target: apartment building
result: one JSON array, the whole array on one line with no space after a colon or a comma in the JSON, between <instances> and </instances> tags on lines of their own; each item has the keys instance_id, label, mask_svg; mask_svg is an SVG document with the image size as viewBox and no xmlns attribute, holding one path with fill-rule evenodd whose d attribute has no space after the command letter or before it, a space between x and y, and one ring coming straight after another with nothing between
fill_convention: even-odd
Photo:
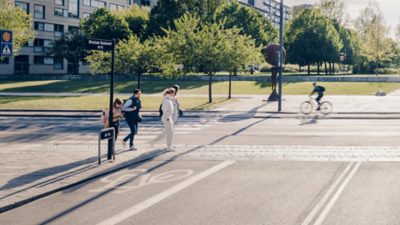
<instances>
[{"instance_id":1,"label":"apartment building","mask_svg":"<svg viewBox=\"0 0 400 225\"><path fill-rule=\"evenodd\" d=\"M280 21L280 1L272 0L239 0L239 2L245 5L256 8L256 9L266 17L277 27L279 27ZM291 9L288 5L284 5L284 22L289 20L291 17Z\"/></svg>"},{"instance_id":2,"label":"apartment building","mask_svg":"<svg viewBox=\"0 0 400 225\"><path fill-rule=\"evenodd\" d=\"M35 39L30 41L23 46L20 52L13 57L0 59L0 74L66 74L71 71L66 60L62 58L54 57L45 56L45 49L52 45L53 41L71 30L78 29L80 19L87 17L91 13L98 8L106 8L112 10L117 10L128 7L133 4L148 6L154 6L157 0L14 0L16 6L21 8L31 15L33 19L32 28L36 33ZM81 72L86 72L87 68L83 67Z\"/></svg>"}]
</instances>

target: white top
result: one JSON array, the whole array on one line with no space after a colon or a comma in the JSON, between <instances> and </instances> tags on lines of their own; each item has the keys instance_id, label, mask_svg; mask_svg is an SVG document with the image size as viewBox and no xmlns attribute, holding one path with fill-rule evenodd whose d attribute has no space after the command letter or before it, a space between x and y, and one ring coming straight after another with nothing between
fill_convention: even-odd
<instances>
[{"instance_id":1,"label":"white top","mask_svg":"<svg viewBox=\"0 0 400 225\"><path fill-rule=\"evenodd\" d=\"M165 95L163 99L162 106L163 116L162 114L163 119L167 119L171 120L173 119L174 111L174 107L172 97L168 95Z\"/></svg>"}]
</instances>

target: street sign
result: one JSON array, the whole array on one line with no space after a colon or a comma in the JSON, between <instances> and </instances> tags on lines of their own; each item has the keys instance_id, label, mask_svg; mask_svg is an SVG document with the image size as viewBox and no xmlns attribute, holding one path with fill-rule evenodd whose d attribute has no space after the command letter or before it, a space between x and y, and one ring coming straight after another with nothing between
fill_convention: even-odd
<instances>
[{"instance_id":1,"label":"street sign","mask_svg":"<svg viewBox=\"0 0 400 225\"><path fill-rule=\"evenodd\" d=\"M114 129L102 129L100 133L100 138L101 140L110 139L114 138Z\"/></svg>"},{"instance_id":2,"label":"street sign","mask_svg":"<svg viewBox=\"0 0 400 225\"><path fill-rule=\"evenodd\" d=\"M92 50L113 51L113 41L111 40L93 39L88 39L87 44L87 49Z\"/></svg>"},{"instance_id":3,"label":"street sign","mask_svg":"<svg viewBox=\"0 0 400 225\"><path fill-rule=\"evenodd\" d=\"M0 56L12 56L13 54L13 36L12 31L8 30L0 30L0 39L1 37L0 44Z\"/></svg>"}]
</instances>

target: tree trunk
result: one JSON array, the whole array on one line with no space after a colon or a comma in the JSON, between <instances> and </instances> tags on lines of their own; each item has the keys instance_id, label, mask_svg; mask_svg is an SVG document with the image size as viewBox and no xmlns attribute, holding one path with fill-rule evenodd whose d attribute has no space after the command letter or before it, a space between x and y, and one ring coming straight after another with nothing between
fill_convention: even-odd
<instances>
[{"instance_id":1,"label":"tree trunk","mask_svg":"<svg viewBox=\"0 0 400 225\"><path fill-rule=\"evenodd\" d=\"M320 63L318 61L317 66L317 74L320 75Z\"/></svg>"},{"instance_id":2,"label":"tree trunk","mask_svg":"<svg viewBox=\"0 0 400 225\"><path fill-rule=\"evenodd\" d=\"M229 72L229 88L228 95L228 99L231 99L232 85L232 72ZM236 76L236 68L234 71L234 76Z\"/></svg>"},{"instance_id":3,"label":"tree trunk","mask_svg":"<svg viewBox=\"0 0 400 225\"><path fill-rule=\"evenodd\" d=\"M209 79L209 103L212 103L212 73L208 73Z\"/></svg>"},{"instance_id":4,"label":"tree trunk","mask_svg":"<svg viewBox=\"0 0 400 225\"><path fill-rule=\"evenodd\" d=\"M328 70L327 63L325 60L324 64L325 68L325 75L328 75Z\"/></svg>"},{"instance_id":5,"label":"tree trunk","mask_svg":"<svg viewBox=\"0 0 400 225\"><path fill-rule=\"evenodd\" d=\"M330 61L329 63L329 74L333 74L332 68L332 64Z\"/></svg>"},{"instance_id":6,"label":"tree trunk","mask_svg":"<svg viewBox=\"0 0 400 225\"><path fill-rule=\"evenodd\" d=\"M308 75L310 75L310 64L308 64Z\"/></svg>"},{"instance_id":7,"label":"tree trunk","mask_svg":"<svg viewBox=\"0 0 400 225\"><path fill-rule=\"evenodd\" d=\"M332 65L333 70L333 74L335 74L335 62L333 62Z\"/></svg>"}]
</instances>

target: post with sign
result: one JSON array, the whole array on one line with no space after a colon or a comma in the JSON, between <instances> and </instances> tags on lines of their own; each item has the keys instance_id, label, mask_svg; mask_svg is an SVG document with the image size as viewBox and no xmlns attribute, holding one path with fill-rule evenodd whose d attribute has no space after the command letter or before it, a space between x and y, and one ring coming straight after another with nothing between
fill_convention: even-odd
<instances>
[{"instance_id":1,"label":"post with sign","mask_svg":"<svg viewBox=\"0 0 400 225\"><path fill-rule=\"evenodd\" d=\"M0 53L0 57L11 57L13 54L13 35L12 31L8 30L0 30L1 41L0 44L1 49Z\"/></svg>"},{"instance_id":2,"label":"post with sign","mask_svg":"<svg viewBox=\"0 0 400 225\"><path fill-rule=\"evenodd\" d=\"M113 89L114 84L115 52L115 39L111 40L95 39L88 39L87 44L87 49L92 50L111 51L112 55L111 62L110 85L110 93L109 112L109 116L108 120L109 122L109 126L111 127L113 119L113 98L114 87ZM110 139L108 139L108 151L107 158L108 160L112 159L113 154L114 150L113 146L114 140Z\"/></svg>"}]
</instances>

